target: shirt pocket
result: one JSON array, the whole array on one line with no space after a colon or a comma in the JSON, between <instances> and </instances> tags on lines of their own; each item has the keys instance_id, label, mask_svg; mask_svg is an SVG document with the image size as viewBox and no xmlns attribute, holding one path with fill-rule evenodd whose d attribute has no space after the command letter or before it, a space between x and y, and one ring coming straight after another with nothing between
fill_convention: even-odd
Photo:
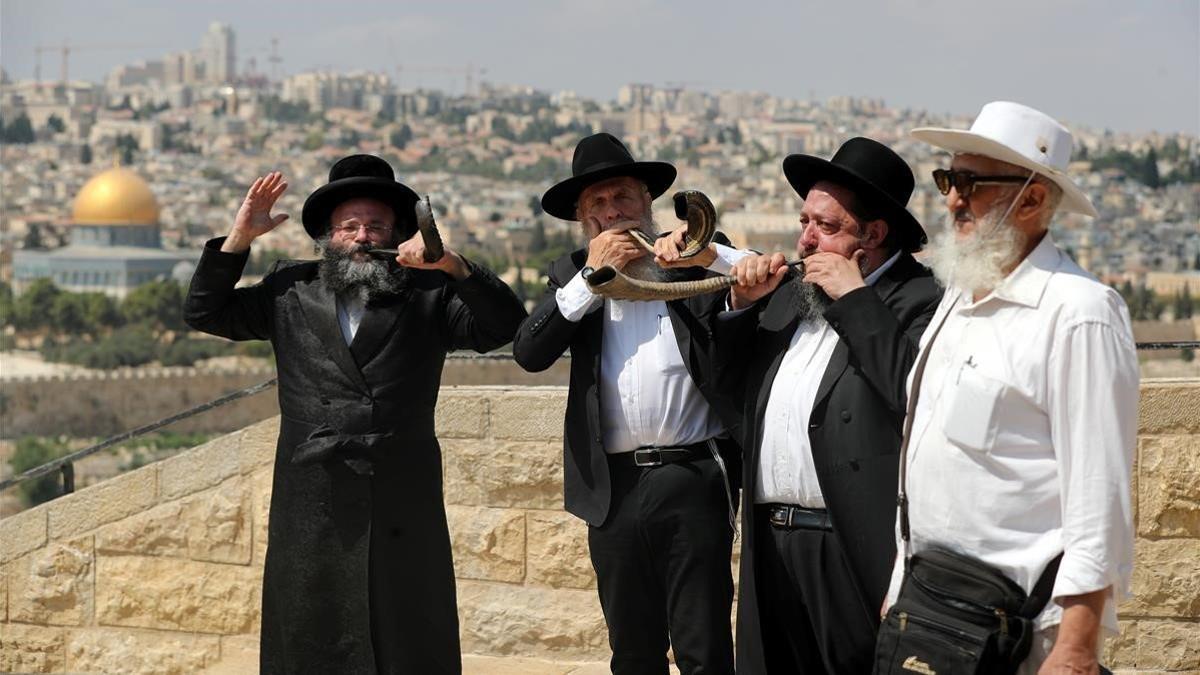
<instances>
[{"instance_id":1,"label":"shirt pocket","mask_svg":"<svg viewBox=\"0 0 1200 675\"><path fill-rule=\"evenodd\" d=\"M998 431L1000 406L1006 389L1004 382L980 373L977 367L965 365L960 370L959 378L943 424L943 432L948 440L958 446L980 452L988 452L994 447Z\"/></svg>"}]
</instances>

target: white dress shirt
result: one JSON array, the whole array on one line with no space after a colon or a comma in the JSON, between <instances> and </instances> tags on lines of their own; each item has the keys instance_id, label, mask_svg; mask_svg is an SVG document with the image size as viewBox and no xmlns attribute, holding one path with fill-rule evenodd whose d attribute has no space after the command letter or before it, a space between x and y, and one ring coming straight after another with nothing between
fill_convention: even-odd
<instances>
[{"instance_id":1,"label":"white dress shirt","mask_svg":"<svg viewBox=\"0 0 1200 675\"><path fill-rule=\"evenodd\" d=\"M353 294L337 294L336 299L337 316L342 334L347 345L351 344L366 310L366 299L354 292Z\"/></svg>"},{"instance_id":2,"label":"white dress shirt","mask_svg":"<svg viewBox=\"0 0 1200 675\"><path fill-rule=\"evenodd\" d=\"M757 504L780 503L815 508L825 508L825 502L818 480L809 437L809 419L819 385L839 340L837 333L822 318L799 323L772 383L764 416L763 431L754 498ZM873 285L900 257L897 252L863 280L868 286Z\"/></svg>"},{"instance_id":3,"label":"white dress shirt","mask_svg":"<svg viewBox=\"0 0 1200 675\"><path fill-rule=\"evenodd\" d=\"M600 400L603 447L610 454L632 451L640 447L685 445L703 441L721 434L725 430L695 384L686 368L665 302L606 300L590 291L579 273L555 293L559 310L569 321L578 322L586 313L604 307L600 384ZM726 274L734 262L750 253L715 244L718 257L707 269Z\"/></svg>"},{"instance_id":4,"label":"white dress shirt","mask_svg":"<svg viewBox=\"0 0 1200 675\"><path fill-rule=\"evenodd\" d=\"M1055 600L1111 587L1116 597L1106 604L1104 627L1116 631L1115 604L1128 594L1133 561L1133 529L1129 481L1137 427L1138 363L1127 309L1117 293L1087 274L1057 248L1048 233L1032 252L994 291L976 303L969 292L949 289L922 340L923 350L943 316L947 318L931 349L918 398L908 456L908 484L912 553L934 545L969 554L999 569L1028 592L1051 559L1065 550L1052 595ZM1035 622L1039 630L1061 622L1061 606L1051 601ZM902 553L894 568L888 603L898 594L903 565Z\"/></svg>"}]
</instances>

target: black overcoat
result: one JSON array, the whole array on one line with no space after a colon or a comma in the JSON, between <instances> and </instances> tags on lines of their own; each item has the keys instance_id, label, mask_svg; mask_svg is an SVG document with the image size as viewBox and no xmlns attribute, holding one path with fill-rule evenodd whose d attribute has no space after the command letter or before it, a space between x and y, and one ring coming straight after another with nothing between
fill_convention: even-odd
<instances>
[{"instance_id":1,"label":"black overcoat","mask_svg":"<svg viewBox=\"0 0 1200 675\"><path fill-rule=\"evenodd\" d=\"M599 387L604 311L592 311L577 322L568 321L558 309L555 292L569 282L586 263L586 248L558 258L550 264L548 272L549 291L518 330L513 346L514 359L525 369L534 372L546 369L569 349L571 356L569 389L564 426L564 504L566 510L594 526L603 525L611 506L611 482L607 456L603 447ZM679 349L690 376L710 406L729 406L730 399L718 395L711 371L713 356L710 352L712 336L712 316L724 306L723 293L712 293L666 303ZM723 439L718 442L735 486L740 472L740 452L732 440ZM707 273L697 268L687 268L679 272L681 279L702 278ZM716 410L722 419L731 419L731 411ZM715 241L726 245L728 238L718 232Z\"/></svg>"},{"instance_id":2,"label":"black overcoat","mask_svg":"<svg viewBox=\"0 0 1200 675\"><path fill-rule=\"evenodd\" d=\"M452 349L487 351L507 343L526 314L516 295L490 272L472 264L469 278L456 283L440 272L412 271L403 292L385 301L369 304L351 345L346 344L338 324L334 294L321 279L317 262L279 263L255 286L234 289L249 254L221 253L221 238L207 243L187 294L184 319L194 329L236 340L269 339L276 355L281 426L275 461L262 601L261 672L454 673L461 671L453 567L443 499L440 450L434 434L434 413L445 354Z\"/></svg>"},{"instance_id":3,"label":"black overcoat","mask_svg":"<svg viewBox=\"0 0 1200 675\"><path fill-rule=\"evenodd\" d=\"M860 604L876 626L895 556L894 534L898 472L898 454L906 403L905 378L916 358L920 336L931 319L942 294L930 272L905 252L872 286L858 289L833 302L823 314L840 339L820 382L810 416L809 434L815 468L830 518L858 584L858 597L837 599L841 602ZM732 319L721 317L715 323L716 376L723 390L742 399L742 423L738 428L744 452L743 487L747 508L743 509L742 546L736 632L737 669L739 673L765 674L758 602L760 593L771 592L756 586L755 564L754 499L766 407L774 379L799 322L794 303L795 284L785 283L770 297Z\"/></svg>"}]
</instances>

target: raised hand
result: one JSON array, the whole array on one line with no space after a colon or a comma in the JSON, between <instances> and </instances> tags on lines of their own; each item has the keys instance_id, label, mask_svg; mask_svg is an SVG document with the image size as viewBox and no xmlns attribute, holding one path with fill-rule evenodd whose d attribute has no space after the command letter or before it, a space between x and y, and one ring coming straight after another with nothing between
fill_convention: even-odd
<instances>
[{"instance_id":1,"label":"raised hand","mask_svg":"<svg viewBox=\"0 0 1200 675\"><path fill-rule=\"evenodd\" d=\"M686 246L685 236L687 231L687 227L680 227L666 235L658 238L655 242L655 262L661 267L665 268L688 267L696 266L707 267L713 263L717 256L715 246L711 244L705 249L694 256L687 258L681 258L680 253Z\"/></svg>"},{"instance_id":2,"label":"raised hand","mask_svg":"<svg viewBox=\"0 0 1200 675\"><path fill-rule=\"evenodd\" d=\"M470 269L463 258L449 248L444 248L442 257L433 262L426 262L424 258L425 243L423 238L419 231L408 240L402 243L397 249L398 253L395 259L397 263L402 266L416 269L439 270L458 280L464 280L470 273Z\"/></svg>"},{"instance_id":3,"label":"raised hand","mask_svg":"<svg viewBox=\"0 0 1200 675\"><path fill-rule=\"evenodd\" d=\"M221 249L227 252L241 252L247 249L254 239L270 231L289 218L288 214L279 214L272 216L270 212L278 198L286 191L288 185L281 172L276 171L256 179L248 191L236 215L233 228Z\"/></svg>"},{"instance_id":4,"label":"raised hand","mask_svg":"<svg viewBox=\"0 0 1200 675\"><path fill-rule=\"evenodd\" d=\"M788 270L785 257L781 252L768 255L752 255L741 259L734 264L730 274L737 279L737 284L731 288L731 306L734 310L747 308L773 291L778 287Z\"/></svg>"}]
</instances>

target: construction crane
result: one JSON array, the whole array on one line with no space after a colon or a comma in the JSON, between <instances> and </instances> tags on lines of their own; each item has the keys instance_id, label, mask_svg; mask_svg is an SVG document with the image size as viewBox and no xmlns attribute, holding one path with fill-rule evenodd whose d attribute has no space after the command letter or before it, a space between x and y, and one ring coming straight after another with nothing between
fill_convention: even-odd
<instances>
[{"instance_id":1,"label":"construction crane","mask_svg":"<svg viewBox=\"0 0 1200 675\"><path fill-rule=\"evenodd\" d=\"M40 45L34 47L35 55L34 78L39 85L42 83L41 70L41 61L43 52L59 52L61 56L60 81L66 84L69 80L69 59L71 52L86 51L115 50L144 49L154 49L154 46L142 45L118 44L84 45L72 45L64 41L61 46L54 46Z\"/></svg>"}]
</instances>

